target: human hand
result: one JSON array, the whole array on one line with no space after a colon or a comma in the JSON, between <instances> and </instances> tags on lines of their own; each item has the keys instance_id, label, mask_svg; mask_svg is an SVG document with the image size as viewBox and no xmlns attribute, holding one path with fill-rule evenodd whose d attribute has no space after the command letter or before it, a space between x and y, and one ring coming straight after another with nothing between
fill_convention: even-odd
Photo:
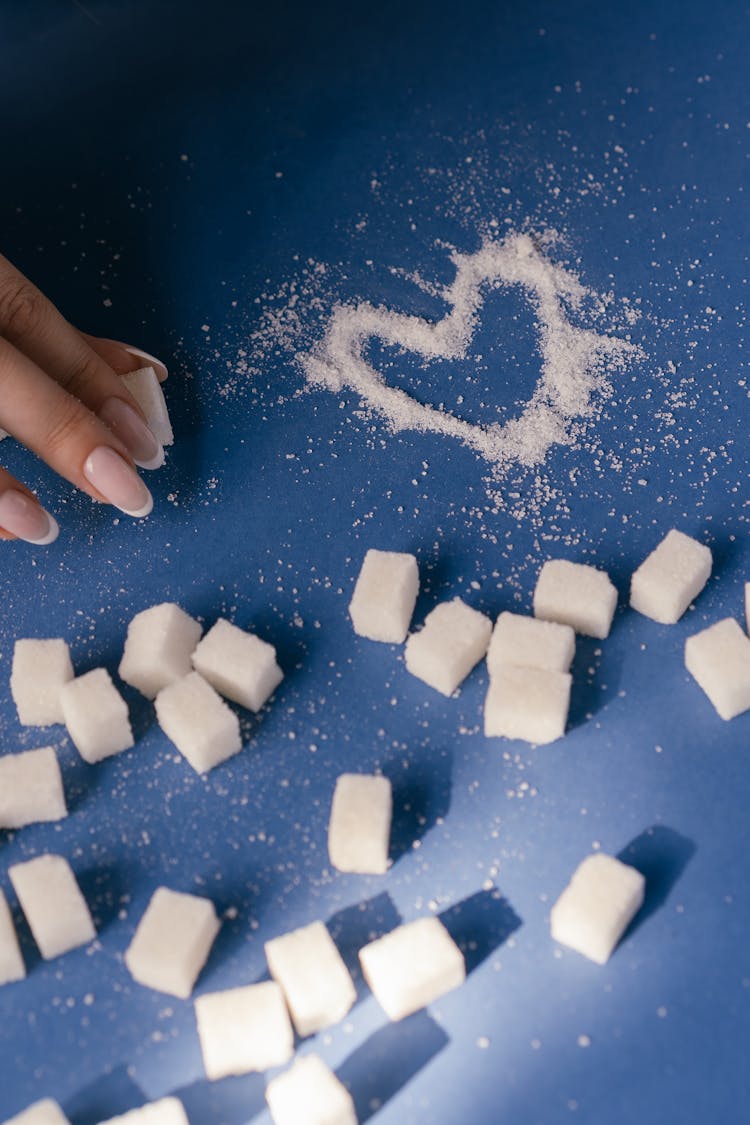
<instances>
[{"instance_id":1,"label":"human hand","mask_svg":"<svg viewBox=\"0 0 750 1125\"><path fill-rule=\"evenodd\" d=\"M46 461L48 465L95 500L107 503L136 518L148 515L154 505L151 495L135 468L157 469L164 461L163 449L147 425L141 410L117 374L151 365L161 380L167 378L166 366L145 352L116 341L89 336L70 325L52 303L6 259L0 256L0 426ZM30 490L0 466L0 539L19 538L42 546L55 541L59 528L53 516L44 510Z\"/></svg>"}]
</instances>

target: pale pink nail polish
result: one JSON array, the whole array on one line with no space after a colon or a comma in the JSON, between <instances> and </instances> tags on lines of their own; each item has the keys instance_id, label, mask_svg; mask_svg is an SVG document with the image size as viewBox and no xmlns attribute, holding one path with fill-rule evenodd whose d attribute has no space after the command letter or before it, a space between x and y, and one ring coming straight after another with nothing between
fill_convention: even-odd
<instances>
[{"instance_id":1,"label":"pale pink nail polish","mask_svg":"<svg viewBox=\"0 0 750 1125\"><path fill-rule=\"evenodd\" d=\"M35 501L25 494L15 489L7 489L0 497L0 527L23 540L36 545L49 545L58 537L59 529L56 520Z\"/></svg>"},{"instance_id":2,"label":"pale pink nail polish","mask_svg":"<svg viewBox=\"0 0 750 1125\"><path fill-rule=\"evenodd\" d=\"M146 517L153 509L153 499L149 490L131 466L114 450L108 447L100 446L95 449L86 460L83 467L84 475L90 484L109 502L126 514L136 518Z\"/></svg>"},{"instance_id":3,"label":"pale pink nail polish","mask_svg":"<svg viewBox=\"0 0 750 1125\"><path fill-rule=\"evenodd\" d=\"M150 429L137 412L128 404L115 396L105 401L97 415L123 443L135 462L143 469L155 469L164 464L164 450Z\"/></svg>"},{"instance_id":4,"label":"pale pink nail polish","mask_svg":"<svg viewBox=\"0 0 750 1125\"><path fill-rule=\"evenodd\" d=\"M145 361L145 365L154 367L156 374L160 381L166 380L168 373L168 369L164 363L154 356L142 350L129 345L125 345L125 350L138 359Z\"/></svg>"}]
</instances>

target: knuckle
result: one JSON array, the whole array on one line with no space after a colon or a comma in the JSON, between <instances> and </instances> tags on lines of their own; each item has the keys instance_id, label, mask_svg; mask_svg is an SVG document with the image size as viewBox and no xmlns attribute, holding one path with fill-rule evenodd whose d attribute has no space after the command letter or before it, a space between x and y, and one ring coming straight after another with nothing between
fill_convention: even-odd
<instances>
[{"instance_id":1,"label":"knuckle","mask_svg":"<svg viewBox=\"0 0 750 1125\"><path fill-rule=\"evenodd\" d=\"M44 300L40 292L28 281L14 277L0 282L0 330L11 341L22 339L33 334L39 329L43 316Z\"/></svg>"},{"instance_id":2,"label":"knuckle","mask_svg":"<svg viewBox=\"0 0 750 1125\"><path fill-rule=\"evenodd\" d=\"M97 380L101 373L101 362L95 354L84 350L81 354L68 364L67 370L57 380L64 389L78 398L85 399L87 392L95 386Z\"/></svg>"},{"instance_id":3,"label":"knuckle","mask_svg":"<svg viewBox=\"0 0 750 1125\"><path fill-rule=\"evenodd\" d=\"M64 453L65 449L73 442L80 429L85 416L84 408L72 397L62 403L58 404L54 412L47 421L43 442L46 457L54 458Z\"/></svg>"}]
</instances>

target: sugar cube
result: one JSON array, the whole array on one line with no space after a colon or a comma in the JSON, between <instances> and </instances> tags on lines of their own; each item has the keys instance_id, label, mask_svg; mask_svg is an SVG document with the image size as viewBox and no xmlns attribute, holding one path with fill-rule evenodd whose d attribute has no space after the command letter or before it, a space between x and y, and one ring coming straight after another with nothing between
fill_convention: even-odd
<instances>
[{"instance_id":1,"label":"sugar cube","mask_svg":"<svg viewBox=\"0 0 750 1125\"><path fill-rule=\"evenodd\" d=\"M87 905L68 861L62 855L44 854L33 859L11 866L8 873L34 938L44 959L52 959L95 939L96 931Z\"/></svg>"},{"instance_id":2,"label":"sugar cube","mask_svg":"<svg viewBox=\"0 0 750 1125\"><path fill-rule=\"evenodd\" d=\"M571 626L505 611L498 616L492 635L487 653L487 664L490 677L503 665L511 664L568 673L575 651L575 632Z\"/></svg>"},{"instance_id":3,"label":"sugar cube","mask_svg":"<svg viewBox=\"0 0 750 1125\"><path fill-rule=\"evenodd\" d=\"M266 1098L274 1125L357 1125L357 1117L353 1100L349 1092L323 1060L315 1055L307 1055L295 1062L292 1067L269 1082L266 1091Z\"/></svg>"},{"instance_id":4,"label":"sugar cube","mask_svg":"<svg viewBox=\"0 0 750 1125\"><path fill-rule=\"evenodd\" d=\"M539 745L550 743L564 735L568 714L572 678L570 674L542 668L525 667L506 664L498 666L490 681L484 708L484 732L486 737L502 737L522 740Z\"/></svg>"},{"instance_id":5,"label":"sugar cube","mask_svg":"<svg viewBox=\"0 0 750 1125\"><path fill-rule=\"evenodd\" d=\"M606 573L588 565L556 559L546 561L541 570L534 593L534 613L537 618L569 625L578 633L604 639L609 634L617 602L617 591Z\"/></svg>"},{"instance_id":6,"label":"sugar cube","mask_svg":"<svg viewBox=\"0 0 750 1125\"><path fill-rule=\"evenodd\" d=\"M596 852L583 860L574 873L572 879L552 908L550 915L551 936L554 940L578 952L599 964L606 962L644 900L645 886L644 876L634 868L607 854Z\"/></svg>"},{"instance_id":7,"label":"sugar cube","mask_svg":"<svg viewBox=\"0 0 750 1125\"><path fill-rule=\"evenodd\" d=\"M258 712L282 681L283 674L276 661L276 652L272 645L224 620L219 620L198 644L192 655L192 666L223 696L254 712Z\"/></svg>"},{"instance_id":8,"label":"sugar cube","mask_svg":"<svg viewBox=\"0 0 750 1125\"><path fill-rule=\"evenodd\" d=\"M4 430L0 428L0 440L2 440L10 436L7 431Z\"/></svg>"},{"instance_id":9,"label":"sugar cube","mask_svg":"<svg viewBox=\"0 0 750 1125\"><path fill-rule=\"evenodd\" d=\"M195 1000L196 1020L206 1075L211 1080L265 1070L285 1063L293 1056L294 1036L282 989L275 981L265 982L203 995Z\"/></svg>"},{"instance_id":10,"label":"sugar cube","mask_svg":"<svg viewBox=\"0 0 750 1125\"><path fill-rule=\"evenodd\" d=\"M176 1097L166 1097L102 1122L101 1125L190 1125L183 1104Z\"/></svg>"},{"instance_id":11,"label":"sugar cube","mask_svg":"<svg viewBox=\"0 0 750 1125\"><path fill-rule=\"evenodd\" d=\"M328 831L328 850L331 863L340 871L362 874L382 874L387 871L392 813L392 789L390 781L384 777L348 773L339 776L335 786Z\"/></svg>"},{"instance_id":12,"label":"sugar cube","mask_svg":"<svg viewBox=\"0 0 750 1125\"><path fill-rule=\"evenodd\" d=\"M199 673L193 672L161 690L156 698L155 705L158 722L164 732L197 773L204 773L239 752L242 746L239 722L237 717Z\"/></svg>"},{"instance_id":13,"label":"sugar cube","mask_svg":"<svg viewBox=\"0 0 750 1125\"><path fill-rule=\"evenodd\" d=\"M414 610L419 588L419 577L417 559L412 554L370 549L366 553L349 606L349 611L355 633L372 640L399 644L404 642Z\"/></svg>"},{"instance_id":14,"label":"sugar cube","mask_svg":"<svg viewBox=\"0 0 750 1125\"><path fill-rule=\"evenodd\" d=\"M199 623L174 603L160 603L140 612L130 621L119 671L120 677L151 700L167 685L187 675L192 671L191 657L203 631Z\"/></svg>"},{"instance_id":15,"label":"sugar cube","mask_svg":"<svg viewBox=\"0 0 750 1125\"><path fill-rule=\"evenodd\" d=\"M97 668L67 683L61 690L61 700L64 718L70 737L84 760L93 764L133 746L134 742L127 704L114 685L108 671L103 668Z\"/></svg>"},{"instance_id":16,"label":"sugar cube","mask_svg":"<svg viewBox=\"0 0 750 1125\"><path fill-rule=\"evenodd\" d=\"M60 688L73 678L74 672L67 643L61 639L20 639L15 642L10 684L12 696L16 705L19 721L22 725L45 726L64 722L60 698Z\"/></svg>"},{"instance_id":17,"label":"sugar cube","mask_svg":"<svg viewBox=\"0 0 750 1125\"><path fill-rule=\"evenodd\" d=\"M65 1115L57 1102L50 1098L46 1098L36 1102L25 1110L6 1121L3 1125L70 1125L69 1120Z\"/></svg>"},{"instance_id":18,"label":"sugar cube","mask_svg":"<svg viewBox=\"0 0 750 1125\"><path fill-rule=\"evenodd\" d=\"M20 980L24 978L26 974L24 961L21 952L11 912L4 894L0 888L0 985Z\"/></svg>"},{"instance_id":19,"label":"sugar cube","mask_svg":"<svg viewBox=\"0 0 750 1125\"><path fill-rule=\"evenodd\" d=\"M492 631L492 623L486 616L468 606L459 597L439 605L429 613L421 631L411 634L406 642L405 659L407 670L444 695L449 696L454 692L474 667L486 654Z\"/></svg>"},{"instance_id":20,"label":"sugar cube","mask_svg":"<svg viewBox=\"0 0 750 1125\"><path fill-rule=\"evenodd\" d=\"M635 610L662 624L675 624L691 603L703 589L711 574L712 556L709 548L681 532L673 528L636 570L631 579L630 604Z\"/></svg>"},{"instance_id":21,"label":"sugar cube","mask_svg":"<svg viewBox=\"0 0 750 1125\"><path fill-rule=\"evenodd\" d=\"M209 899L160 887L154 893L125 954L125 963L134 979L147 987L185 999L190 996L196 980L206 961L220 926L213 903Z\"/></svg>"},{"instance_id":22,"label":"sugar cube","mask_svg":"<svg viewBox=\"0 0 750 1125\"><path fill-rule=\"evenodd\" d=\"M687 639L685 646L685 660L686 668L696 680L723 719L728 720L750 709L750 639L734 619L726 618Z\"/></svg>"},{"instance_id":23,"label":"sugar cube","mask_svg":"<svg viewBox=\"0 0 750 1125\"><path fill-rule=\"evenodd\" d=\"M153 368L147 366L136 371L124 373L121 377L127 389L139 405L153 434L163 447L173 444L174 436L162 387Z\"/></svg>"},{"instance_id":24,"label":"sugar cube","mask_svg":"<svg viewBox=\"0 0 750 1125\"><path fill-rule=\"evenodd\" d=\"M363 947L358 953L364 976L376 999L391 1020L397 1021L424 1007L465 981L465 963L462 953L438 918L430 916L402 925Z\"/></svg>"},{"instance_id":25,"label":"sugar cube","mask_svg":"<svg viewBox=\"0 0 750 1125\"><path fill-rule=\"evenodd\" d=\"M750 583L746 583L744 588L745 596L745 618L747 631L750 632Z\"/></svg>"},{"instance_id":26,"label":"sugar cube","mask_svg":"<svg viewBox=\"0 0 750 1125\"><path fill-rule=\"evenodd\" d=\"M66 817L67 811L61 773L55 750L50 746L0 757L0 829L15 829L39 822L55 821Z\"/></svg>"},{"instance_id":27,"label":"sugar cube","mask_svg":"<svg viewBox=\"0 0 750 1125\"><path fill-rule=\"evenodd\" d=\"M354 984L341 956L323 922L316 921L265 943L265 952L271 976L281 985L295 1027L300 1037L311 1035L340 1021L349 1011L356 999Z\"/></svg>"}]
</instances>

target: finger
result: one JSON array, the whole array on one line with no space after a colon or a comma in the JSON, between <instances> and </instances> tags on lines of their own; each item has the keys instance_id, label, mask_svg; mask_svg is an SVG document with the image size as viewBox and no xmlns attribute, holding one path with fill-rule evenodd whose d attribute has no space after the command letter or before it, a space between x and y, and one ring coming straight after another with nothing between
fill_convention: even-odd
<instances>
[{"instance_id":1,"label":"finger","mask_svg":"<svg viewBox=\"0 0 750 1125\"><path fill-rule=\"evenodd\" d=\"M0 333L70 394L76 397L105 423L120 439L136 462L146 468L157 468L163 463L163 449L150 430L139 407L116 374L88 344L81 334L66 321L50 301L4 258L0 257Z\"/></svg>"},{"instance_id":2,"label":"finger","mask_svg":"<svg viewBox=\"0 0 750 1125\"><path fill-rule=\"evenodd\" d=\"M118 374L124 374L146 366L153 368L160 382L166 381L168 374L167 366L156 357L136 347L114 340L94 336L81 332L81 334L89 346Z\"/></svg>"},{"instance_id":3,"label":"finger","mask_svg":"<svg viewBox=\"0 0 750 1125\"><path fill-rule=\"evenodd\" d=\"M43 509L31 492L16 480L10 473L0 467L0 539L21 539L37 545L48 545L57 538L59 531L58 524L52 515Z\"/></svg>"},{"instance_id":4,"label":"finger","mask_svg":"<svg viewBox=\"0 0 750 1125\"><path fill-rule=\"evenodd\" d=\"M151 494L137 473L124 443L76 397L69 394L26 356L0 336L0 424L48 463L53 469L94 498L112 504L129 515L139 518L149 514L153 506Z\"/></svg>"}]
</instances>

